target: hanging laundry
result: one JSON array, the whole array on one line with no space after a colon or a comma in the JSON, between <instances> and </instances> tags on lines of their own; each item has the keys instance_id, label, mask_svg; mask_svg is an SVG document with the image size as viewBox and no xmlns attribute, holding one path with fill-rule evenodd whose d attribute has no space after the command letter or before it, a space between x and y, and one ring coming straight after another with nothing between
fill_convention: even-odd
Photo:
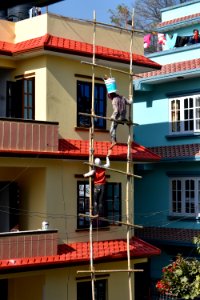
<instances>
[{"instance_id":1,"label":"hanging laundry","mask_svg":"<svg viewBox=\"0 0 200 300\"><path fill-rule=\"evenodd\" d=\"M177 36L176 43L175 42L175 47L179 47L186 46L188 44L189 40L190 37L188 36Z\"/></svg>"},{"instance_id":2,"label":"hanging laundry","mask_svg":"<svg viewBox=\"0 0 200 300\"><path fill-rule=\"evenodd\" d=\"M157 35L158 39L157 44L158 42L158 51L163 50L163 48L166 42L165 34L161 33L158 33ZM160 48L161 46L161 50Z\"/></svg>"},{"instance_id":3,"label":"hanging laundry","mask_svg":"<svg viewBox=\"0 0 200 300\"><path fill-rule=\"evenodd\" d=\"M144 36L144 48L149 48L151 44L151 34L148 34Z\"/></svg>"},{"instance_id":4,"label":"hanging laundry","mask_svg":"<svg viewBox=\"0 0 200 300\"><path fill-rule=\"evenodd\" d=\"M164 51L165 50L173 49L176 43L177 35L177 33L175 33L172 35L166 34L166 42L164 47Z\"/></svg>"}]
</instances>

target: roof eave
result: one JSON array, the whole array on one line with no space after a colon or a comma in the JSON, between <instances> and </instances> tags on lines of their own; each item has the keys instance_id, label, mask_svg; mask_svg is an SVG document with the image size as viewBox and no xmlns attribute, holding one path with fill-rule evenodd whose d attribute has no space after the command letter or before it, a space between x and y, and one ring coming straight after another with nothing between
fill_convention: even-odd
<instances>
[{"instance_id":1,"label":"roof eave","mask_svg":"<svg viewBox=\"0 0 200 300\"><path fill-rule=\"evenodd\" d=\"M200 17L196 17L198 18L195 18L188 20L177 22L176 23L162 26L161 24L160 26L158 25L155 29L155 31L161 33L166 33L180 28L184 28L188 26L199 24L200 20Z\"/></svg>"},{"instance_id":2,"label":"roof eave","mask_svg":"<svg viewBox=\"0 0 200 300\"><path fill-rule=\"evenodd\" d=\"M148 91L151 89L150 86L162 83L170 82L175 80L180 80L191 78L199 77L200 72L200 68L198 69L186 70L178 72L171 73L158 75L145 78L137 79L135 79L134 83L134 87L136 91Z\"/></svg>"}]
</instances>

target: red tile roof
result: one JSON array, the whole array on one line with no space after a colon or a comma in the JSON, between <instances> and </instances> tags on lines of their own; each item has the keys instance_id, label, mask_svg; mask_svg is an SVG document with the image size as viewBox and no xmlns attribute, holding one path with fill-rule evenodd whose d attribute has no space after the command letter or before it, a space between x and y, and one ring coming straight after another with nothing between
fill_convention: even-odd
<instances>
[{"instance_id":1,"label":"red tile roof","mask_svg":"<svg viewBox=\"0 0 200 300\"><path fill-rule=\"evenodd\" d=\"M167 21L162 22L157 25L157 29L158 28L164 27L170 25L174 25L178 23L188 21L193 20L197 18L200 18L200 13L195 13L197 14L194 14L182 17L177 18Z\"/></svg>"},{"instance_id":2,"label":"red tile roof","mask_svg":"<svg viewBox=\"0 0 200 300\"><path fill-rule=\"evenodd\" d=\"M46 256L38 257L24 258L18 259L0 260L0 272L6 270L10 269L25 268L31 268L29 267L38 268L48 266L55 267L59 265L67 266L70 265L78 265L82 264L89 263L90 251L89 242L79 242L77 243L61 245L58 248L58 254L53 256ZM117 260L125 260L127 256L127 245L126 240L122 239L117 240L112 240L93 242L94 256L94 262L101 262ZM130 253L132 259L137 258L149 257L155 255L160 255L160 250L156 247L135 237L130 240Z\"/></svg>"},{"instance_id":3,"label":"red tile roof","mask_svg":"<svg viewBox=\"0 0 200 300\"><path fill-rule=\"evenodd\" d=\"M200 59L198 58L199 59L195 59L178 62L169 64L163 65L161 69L159 70L148 72L139 75L142 77L145 78L157 77L155 76L165 75L173 73L177 73L183 71L200 69ZM137 76L136 79L138 79Z\"/></svg>"},{"instance_id":4,"label":"red tile roof","mask_svg":"<svg viewBox=\"0 0 200 300\"><path fill-rule=\"evenodd\" d=\"M200 144L186 144L182 145L177 145L167 146L149 147L149 148L152 152L160 156L162 160L163 159L171 159L169 158L175 159L173 158L179 159L184 158L189 158L200 157Z\"/></svg>"},{"instance_id":5,"label":"red tile roof","mask_svg":"<svg viewBox=\"0 0 200 300\"><path fill-rule=\"evenodd\" d=\"M46 34L46 35L28 40L14 44L9 43L0 41L0 54L8 55L12 55L14 56L26 52L38 50L42 49L52 51L65 53L84 56L92 57L93 52L93 48L92 44L87 43L60 37L49 35L51 34ZM102 46L96 45L96 57L102 59L112 61L120 62L128 64L130 60L130 56L129 52L122 51ZM140 66L147 66L151 68L160 69L160 65L141 55L137 54L133 54L133 64Z\"/></svg>"},{"instance_id":6,"label":"red tile roof","mask_svg":"<svg viewBox=\"0 0 200 300\"><path fill-rule=\"evenodd\" d=\"M59 139L59 149L63 154L71 156L79 156L88 157L89 151L89 141L77 140L65 140L61 139L60 141ZM135 161L149 161L160 160L160 157L152 152L146 148L134 142L132 144L132 159ZM113 147L112 152L111 158L117 158L118 160L122 159L123 160L127 158L127 145L122 143L119 143ZM95 155L97 155L100 157L104 157L107 155L109 147L110 147L111 143L106 141L95 141L94 144Z\"/></svg>"},{"instance_id":7,"label":"red tile roof","mask_svg":"<svg viewBox=\"0 0 200 300\"><path fill-rule=\"evenodd\" d=\"M157 227L151 226L153 227L143 227L143 229L138 229L138 227L135 231L135 235L138 236L143 239L150 241L157 241L162 242L166 241L171 242L178 242L191 244L193 243L193 239L195 236L199 236L199 230L197 229L176 228Z\"/></svg>"},{"instance_id":8,"label":"red tile roof","mask_svg":"<svg viewBox=\"0 0 200 300\"><path fill-rule=\"evenodd\" d=\"M80 140L60 139L59 142L59 151L39 151L8 149L0 149L0 156L23 156L32 157L37 156L37 158L47 157L56 158L79 158L81 159L88 158L89 152L89 144L88 140ZM152 152L148 149L140 145L133 142L132 145L132 157L133 161L145 162L156 161L160 160L160 157ZM127 144L119 143L113 147L111 157L113 159L122 160L122 161L127 159ZM97 155L100 157L104 157L107 155L109 147L111 146L111 143L107 141L95 141L94 144L95 155Z\"/></svg>"}]
</instances>

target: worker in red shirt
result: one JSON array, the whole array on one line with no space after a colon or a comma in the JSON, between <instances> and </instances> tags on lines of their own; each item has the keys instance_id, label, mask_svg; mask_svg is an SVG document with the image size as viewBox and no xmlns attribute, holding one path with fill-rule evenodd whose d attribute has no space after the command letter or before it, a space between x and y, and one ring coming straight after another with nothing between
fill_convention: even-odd
<instances>
[{"instance_id":1,"label":"worker in red shirt","mask_svg":"<svg viewBox=\"0 0 200 300\"><path fill-rule=\"evenodd\" d=\"M84 174L84 177L88 177L93 176L94 190L94 194L93 211L93 215L97 215L100 217L105 217L104 212L105 191L106 179L105 169L110 167L109 153L106 157L106 164L102 165L100 158L95 158L94 163L94 168L90 171L89 172ZM106 222L104 222L100 220L98 224L101 226Z\"/></svg>"}]
</instances>

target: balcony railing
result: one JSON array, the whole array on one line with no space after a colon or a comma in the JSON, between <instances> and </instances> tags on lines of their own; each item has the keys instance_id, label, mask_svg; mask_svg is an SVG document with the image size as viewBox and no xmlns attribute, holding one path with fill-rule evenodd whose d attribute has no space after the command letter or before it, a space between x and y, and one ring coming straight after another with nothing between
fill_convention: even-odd
<instances>
[{"instance_id":1,"label":"balcony railing","mask_svg":"<svg viewBox=\"0 0 200 300\"><path fill-rule=\"evenodd\" d=\"M29 120L13 119L0 118L0 150L15 150L38 151L45 151L52 152L58 150L58 122L49 122Z\"/></svg>"},{"instance_id":2,"label":"balcony railing","mask_svg":"<svg viewBox=\"0 0 200 300\"><path fill-rule=\"evenodd\" d=\"M0 260L6 259L19 258L29 257L42 256L47 256L56 255L57 251L58 235L57 230L36 230L34 231L20 231L14 232L0 233Z\"/></svg>"}]
</instances>

